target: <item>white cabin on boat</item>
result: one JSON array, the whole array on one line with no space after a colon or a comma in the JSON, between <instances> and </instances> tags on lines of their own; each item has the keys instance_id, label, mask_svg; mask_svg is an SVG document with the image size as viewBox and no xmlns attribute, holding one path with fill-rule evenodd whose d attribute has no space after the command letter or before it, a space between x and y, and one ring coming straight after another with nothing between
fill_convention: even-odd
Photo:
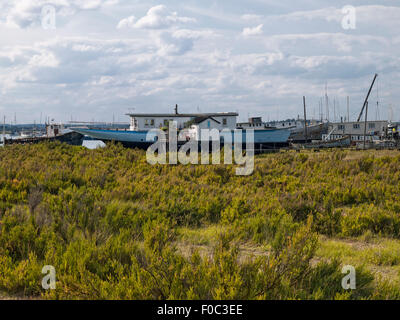
<instances>
[{"instance_id":1,"label":"white cabin on boat","mask_svg":"<svg viewBox=\"0 0 400 320\"><path fill-rule=\"evenodd\" d=\"M170 121L176 121L178 130L186 128L190 130L195 130L195 127L201 128L205 127L210 129L217 128L221 130L226 128L232 130L236 129L236 119L239 113L233 112L211 113L187 114L179 114L176 107L174 114L160 114L146 113L128 114L130 117L130 131L148 131L152 129L159 129L168 127Z\"/></svg>"},{"instance_id":2,"label":"white cabin on boat","mask_svg":"<svg viewBox=\"0 0 400 320\"><path fill-rule=\"evenodd\" d=\"M64 130L64 126L63 124L49 123L51 124L46 124L46 136L49 137L55 137L60 135L63 134Z\"/></svg>"},{"instance_id":3,"label":"white cabin on boat","mask_svg":"<svg viewBox=\"0 0 400 320\"><path fill-rule=\"evenodd\" d=\"M228 119L226 119L225 123L223 122L225 118L222 118L222 121L219 120L212 116L201 116L203 117L198 117L193 120L191 125L188 131L188 136L193 139L198 141L202 140L201 133L203 129L210 129L208 130L217 129L218 131L222 131L224 129L234 130L236 125L236 120L235 122L231 121L229 124ZM219 141L219 137L212 137L209 139L214 140L214 138ZM209 140L208 137L204 137L205 140Z\"/></svg>"}]
</instances>

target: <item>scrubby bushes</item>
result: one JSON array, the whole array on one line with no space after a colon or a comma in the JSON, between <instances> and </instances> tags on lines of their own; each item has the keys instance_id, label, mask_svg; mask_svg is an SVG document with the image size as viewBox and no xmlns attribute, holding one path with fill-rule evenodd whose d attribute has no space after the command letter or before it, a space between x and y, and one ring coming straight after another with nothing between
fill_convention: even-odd
<instances>
[{"instance_id":1,"label":"scrubby bushes","mask_svg":"<svg viewBox=\"0 0 400 320\"><path fill-rule=\"evenodd\" d=\"M317 244L317 233L332 236L357 236L367 233L400 238L400 197L398 190L400 175L400 157L367 157L347 160L343 151L314 154L283 154L263 155L257 158L254 175L235 177L233 166L164 166L147 164L144 152L111 145L103 149L91 150L54 143L29 146L12 146L0 149L0 290L12 294L41 295L48 298L105 299L298 299L362 298L378 296L370 290L372 276L360 269L361 288L357 292L347 293L340 288L340 267L338 261L313 261ZM185 257L175 245L180 240L175 231L179 228L197 228L212 225L223 226L228 232L211 242L216 243L209 256L196 252ZM41 267L45 265L53 265L57 272L57 290L45 291L40 288ZM267 247L265 254L242 261L239 257L238 243L248 241Z\"/></svg>"}]
</instances>

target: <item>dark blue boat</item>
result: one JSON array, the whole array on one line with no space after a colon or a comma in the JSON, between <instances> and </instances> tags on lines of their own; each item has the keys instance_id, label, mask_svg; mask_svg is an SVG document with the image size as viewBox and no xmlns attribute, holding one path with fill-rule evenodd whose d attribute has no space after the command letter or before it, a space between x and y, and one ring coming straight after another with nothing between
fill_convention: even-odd
<instances>
[{"instance_id":1,"label":"dark blue boat","mask_svg":"<svg viewBox=\"0 0 400 320\"><path fill-rule=\"evenodd\" d=\"M157 137L156 133L149 131L112 130L81 128L73 128L74 131L83 135L105 142L118 142L126 147L146 149L157 141ZM269 129L267 130L254 130L254 143L255 149L272 149L287 146L290 134L290 130L286 129ZM246 142L246 131L242 130L242 139L244 145ZM186 143L186 141L179 141L177 145Z\"/></svg>"}]
</instances>

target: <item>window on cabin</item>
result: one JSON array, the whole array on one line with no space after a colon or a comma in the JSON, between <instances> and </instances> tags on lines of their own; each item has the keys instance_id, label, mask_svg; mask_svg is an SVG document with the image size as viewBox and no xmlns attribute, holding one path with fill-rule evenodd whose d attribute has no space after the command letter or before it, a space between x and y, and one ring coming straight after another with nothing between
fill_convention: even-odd
<instances>
[{"instance_id":1,"label":"window on cabin","mask_svg":"<svg viewBox=\"0 0 400 320\"><path fill-rule=\"evenodd\" d=\"M345 128L345 126L343 125L338 125L338 130L344 130Z\"/></svg>"},{"instance_id":2,"label":"window on cabin","mask_svg":"<svg viewBox=\"0 0 400 320\"><path fill-rule=\"evenodd\" d=\"M369 123L369 129L374 129L375 127L375 123Z\"/></svg>"},{"instance_id":3,"label":"window on cabin","mask_svg":"<svg viewBox=\"0 0 400 320\"><path fill-rule=\"evenodd\" d=\"M154 126L155 122L154 118L153 120L152 118L150 121L151 126Z\"/></svg>"},{"instance_id":4,"label":"window on cabin","mask_svg":"<svg viewBox=\"0 0 400 320\"><path fill-rule=\"evenodd\" d=\"M223 118L223 125L226 126L227 124L227 119L225 118Z\"/></svg>"},{"instance_id":5,"label":"window on cabin","mask_svg":"<svg viewBox=\"0 0 400 320\"><path fill-rule=\"evenodd\" d=\"M353 124L353 129L359 129L360 128L360 124Z\"/></svg>"},{"instance_id":6,"label":"window on cabin","mask_svg":"<svg viewBox=\"0 0 400 320\"><path fill-rule=\"evenodd\" d=\"M145 119L145 127L149 126L149 120L147 119Z\"/></svg>"}]
</instances>

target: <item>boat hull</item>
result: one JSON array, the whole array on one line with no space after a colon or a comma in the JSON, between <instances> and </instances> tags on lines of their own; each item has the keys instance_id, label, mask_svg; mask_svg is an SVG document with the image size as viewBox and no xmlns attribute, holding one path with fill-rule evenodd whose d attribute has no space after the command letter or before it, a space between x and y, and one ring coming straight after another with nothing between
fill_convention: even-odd
<instances>
[{"instance_id":1,"label":"boat hull","mask_svg":"<svg viewBox=\"0 0 400 320\"><path fill-rule=\"evenodd\" d=\"M157 141L157 138L155 133L144 131L128 131L112 130L88 129L74 128L73 130L79 133L102 141L106 143L111 141L120 142L124 147L146 149ZM277 130L260 130L254 131L254 145L255 149L267 149L285 147L288 145L288 141L290 134L290 130L275 129ZM245 146L246 140L246 132L243 131L242 141ZM178 144L185 144L187 141L179 141Z\"/></svg>"},{"instance_id":2,"label":"boat hull","mask_svg":"<svg viewBox=\"0 0 400 320\"><path fill-rule=\"evenodd\" d=\"M307 127L307 138L306 140L305 133L305 129L303 128L297 128L291 129L291 134L289 140L294 143L303 143L308 142L314 140L320 140L322 139L322 135L327 133L328 129L328 123L322 123L320 124Z\"/></svg>"},{"instance_id":3,"label":"boat hull","mask_svg":"<svg viewBox=\"0 0 400 320\"><path fill-rule=\"evenodd\" d=\"M77 132L72 131L58 136L52 137L33 137L25 138L9 139L5 139L5 145L22 144L34 144L42 142L46 142L61 141L59 142L70 144L70 145L81 146L83 142L84 135L81 134Z\"/></svg>"},{"instance_id":4,"label":"boat hull","mask_svg":"<svg viewBox=\"0 0 400 320\"><path fill-rule=\"evenodd\" d=\"M349 135L340 139L334 140L323 141L315 143L311 143L303 145L304 148L311 149L330 148L350 147L351 143L351 139Z\"/></svg>"}]
</instances>

